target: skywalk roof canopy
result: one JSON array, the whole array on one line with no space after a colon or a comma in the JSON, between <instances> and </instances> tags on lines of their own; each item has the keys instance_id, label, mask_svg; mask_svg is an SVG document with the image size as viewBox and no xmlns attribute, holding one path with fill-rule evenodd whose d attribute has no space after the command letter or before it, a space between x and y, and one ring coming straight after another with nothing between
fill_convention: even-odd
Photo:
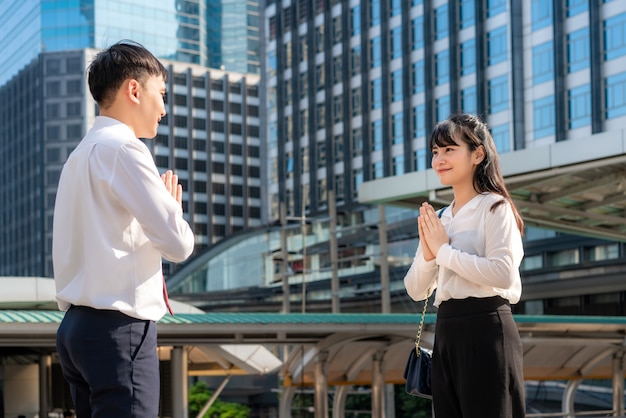
<instances>
[{"instance_id":1,"label":"skywalk roof canopy","mask_svg":"<svg viewBox=\"0 0 626 418\"><path fill-rule=\"evenodd\" d=\"M584 139L569 140L500 154L500 162L507 186L527 225L539 226L570 233L626 242L626 130L620 130L593 135ZM452 188L443 187L433 169L364 182L359 189L359 202L370 204L384 204L418 208L425 200L440 206L449 204L453 198Z\"/></svg>"},{"instance_id":2,"label":"skywalk roof canopy","mask_svg":"<svg viewBox=\"0 0 626 418\"><path fill-rule=\"evenodd\" d=\"M366 384L371 381L372 359L375 353L382 353L384 360L384 378L387 383L403 383L403 370L416 331L419 318L417 314L291 314L269 313L203 313L166 316L158 324L159 346L191 346L189 374L221 375L273 372L280 369L288 378L286 384L297 385L313 385L316 354L327 352L328 385ZM626 342L626 317L545 316L518 315L515 319L523 340L525 379L530 380L562 380L592 378L612 378L612 356L623 356ZM54 352L56 330L63 316L61 311L0 311L0 349L26 347L44 352ZM285 344L294 347L287 363L282 365L269 355L272 348ZM435 319L434 314L427 314L425 330L422 339L426 347L432 345ZM245 347L264 346L262 353Z\"/></svg>"}]
</instances>

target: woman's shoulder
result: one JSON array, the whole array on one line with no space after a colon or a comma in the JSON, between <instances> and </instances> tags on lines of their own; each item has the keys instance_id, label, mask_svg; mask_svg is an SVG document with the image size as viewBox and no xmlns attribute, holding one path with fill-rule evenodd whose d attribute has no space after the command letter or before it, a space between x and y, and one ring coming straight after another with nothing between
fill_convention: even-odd
<instances>
[{"instance_id":1,"label":"woman's shoulder","mask_svg":"<svg viewBox=\"0 0 626 418\"><path fill-rule=\"evenodd\" d=\"M490 192L486 192L481 194L481 199L480 206L484 208L489 209L495 206L497 207L509 208L508 201L505 197L498 194Z\"/></svg>"}]
</instances>

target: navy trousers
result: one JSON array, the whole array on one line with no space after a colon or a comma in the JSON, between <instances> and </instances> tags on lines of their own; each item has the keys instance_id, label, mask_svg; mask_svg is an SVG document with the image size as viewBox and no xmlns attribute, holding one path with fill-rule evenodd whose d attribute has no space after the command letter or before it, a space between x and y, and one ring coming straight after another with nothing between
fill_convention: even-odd
<instances>
[{"instance_id":1,"label":"navy trousers","mask_svg":"<svg viewBox=\"0 0 626 418\"><path fill-rule=\"evenodd\" d=\"M66 314L57 332L57 350L64 378L69 383L77 418L154 418L158 417L160 384L159 363L156 349L157 343L156 326L154 322L132 318L117 311L109 310L98 310L86 307L72 306Z\"/></svg>"},{"instance_id":2,"label":"navy trousers","mask_svg":"<svg viewBox=\"0 0 626 418\"><path fill-rule=\"evenodd\" d=\"M491 297L444 301L440 304L437 315L431 375L434 411L436 418L523 418L525 414L525 395L523 369L523 350L521 340L508 302L500 297Z\"/></svg>"}]
</instances>

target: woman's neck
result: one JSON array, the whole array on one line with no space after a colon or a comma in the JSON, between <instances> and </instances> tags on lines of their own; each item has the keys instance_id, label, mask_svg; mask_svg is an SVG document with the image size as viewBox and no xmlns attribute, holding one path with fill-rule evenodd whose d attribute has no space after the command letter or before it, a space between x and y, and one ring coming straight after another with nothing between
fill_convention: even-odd
<instances>
[{"instance_id":1,"label":"woman's neck","mask_svg":"<svg viewBox=\"0 0 626 418\"><path fill-rule=\"evenodd\" d=\"M479 194L473 187L465 187L460 189L454 188L454 204L452 210L455 215L462 207Z\"/></svg>"}]
</instances>

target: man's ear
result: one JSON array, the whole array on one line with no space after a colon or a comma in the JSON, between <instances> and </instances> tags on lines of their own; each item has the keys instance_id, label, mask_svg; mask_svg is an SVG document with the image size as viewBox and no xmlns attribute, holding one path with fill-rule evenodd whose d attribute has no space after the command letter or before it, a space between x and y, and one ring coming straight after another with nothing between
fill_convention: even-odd
<instances>
[{"instance_id":1,"label":"man's ear","mask_svg":"<svg viewBox=\"0 0 626 418\"><path fill-rule=\"evenodd\" d=\"M134 79L129 79L124 82L124 87L123 87L125 95L131 102L135 103L139 103L139 94L140 86L138 81Z\"/></svg>"}]
</instances>

